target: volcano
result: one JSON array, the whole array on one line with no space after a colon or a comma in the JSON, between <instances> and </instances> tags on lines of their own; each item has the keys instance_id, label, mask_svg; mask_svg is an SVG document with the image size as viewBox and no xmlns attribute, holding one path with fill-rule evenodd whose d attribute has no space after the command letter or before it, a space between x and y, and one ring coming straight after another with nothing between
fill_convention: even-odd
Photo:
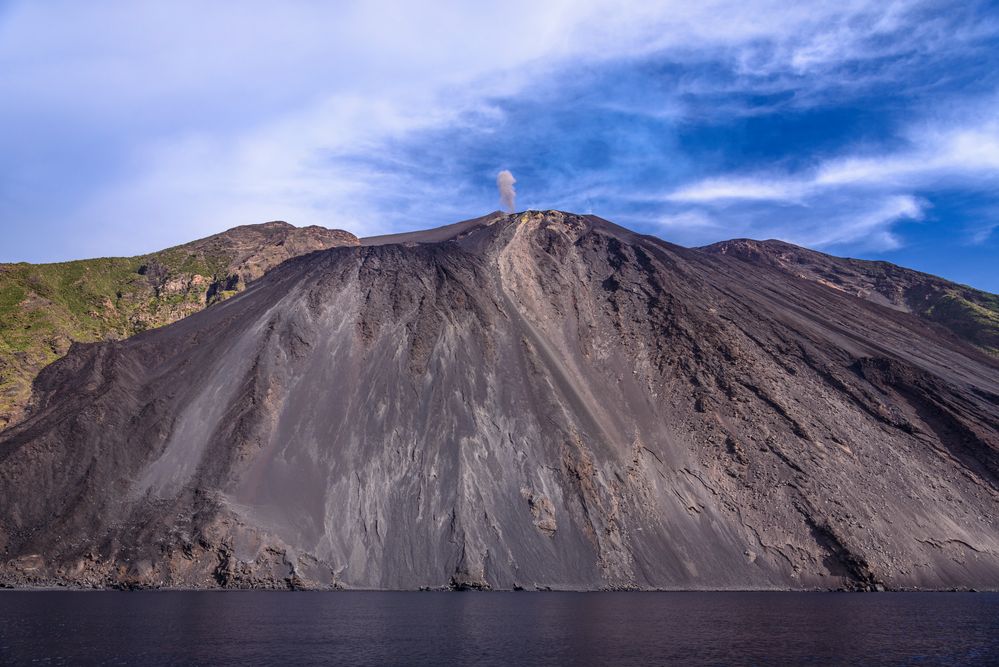
<instances>
[{"instance_id":1,"label":"volcano","mask_svg":"<svg viewBox=\"0 0 999 667\"><path fill-rule=\"evenodd\" d=\"M907 311L726 246L690 249L638 234L593 216L530 211L489 216L423 232L378 237L289 259L233 297L168 326L118 341L78 344L36 378L31 415L0 435L0 582L8 586L384 589L999 589L999 360L946 327Z\"/></svg>"}]
</instances>

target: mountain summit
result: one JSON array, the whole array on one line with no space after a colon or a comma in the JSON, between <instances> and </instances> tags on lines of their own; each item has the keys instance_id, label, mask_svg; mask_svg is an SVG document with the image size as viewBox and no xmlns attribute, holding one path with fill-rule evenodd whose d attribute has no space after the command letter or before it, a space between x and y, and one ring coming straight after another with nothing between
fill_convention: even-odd
<instances>
[{"instance_id":1,"label":"mountain summit","mask_svg":"<svg viewBox=\"0 0 999 667\"><path fill-rule=\"evenodd\" d=\"M37 407L26 420L0 434L0 580L9 585L350 588L766 589L995 588L999 579L999 362L932 322L771 265L720 252L679 247L591 216L534 211L494 215L427 232L371 239L290 259L232 298L165 327L119 341L74 345L67 356L45 369L35 383Z\"/></svg>"}]
</instances>

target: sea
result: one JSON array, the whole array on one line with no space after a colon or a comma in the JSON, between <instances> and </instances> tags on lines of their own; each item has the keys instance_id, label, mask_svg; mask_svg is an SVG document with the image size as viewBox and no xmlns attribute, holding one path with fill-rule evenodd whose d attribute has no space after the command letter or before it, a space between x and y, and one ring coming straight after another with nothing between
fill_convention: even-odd
<instances>
[{"instance_id":1,"label":"sea","mask_svg":"<svg viewBox=\"0 0 999 667\"><path fill-rule=\"evenodd\" d=\"M0 665L503 665L934 665L999 664L999 593L590 592L347 592L185 591L96 592L60 591L0 591Z\"/></svg>"}]
</instances>

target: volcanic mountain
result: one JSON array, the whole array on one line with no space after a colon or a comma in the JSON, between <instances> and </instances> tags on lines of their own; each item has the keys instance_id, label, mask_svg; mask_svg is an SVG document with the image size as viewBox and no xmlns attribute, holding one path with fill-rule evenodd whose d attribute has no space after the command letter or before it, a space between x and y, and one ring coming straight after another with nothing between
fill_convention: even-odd
<instances>
[{"instance_id":1,"label":"volcanic mountain","mask_svg":"<svg viewBox=\"0 0 999 667\"><path fill-rule=\"evenodd\" d=\"M234 297L165 327L119 341L74 345L68 355L45 369L34 384L36 407L26 420L0 434L0 579L7 585L174 587L645 589L928 589L999 588L999 362L942 326L899 309L737 253L679 247L591 216L532 211L513 215L496 214L427 232L371 239L290 259Z\"/></svg>"}]
</instances>

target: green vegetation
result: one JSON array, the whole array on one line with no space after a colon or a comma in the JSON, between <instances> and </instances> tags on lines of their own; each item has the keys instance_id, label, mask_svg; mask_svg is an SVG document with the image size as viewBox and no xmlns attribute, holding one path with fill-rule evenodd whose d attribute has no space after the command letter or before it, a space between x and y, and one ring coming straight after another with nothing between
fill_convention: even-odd
<instances>
[{"instance_id":1,"label":"green vegetation","mask_svg":"<svg viewBox=\"0 0 999 667\"><path fill-rule=\"evenodd\" d=\"M924 316L945 326L990 354L999 356L999 296L967 288L963 290L947 291L931 301L929 306L923 310Z\"/></svg>"},{"instance_id":2,"label":"green vegetation","mask_svg":"<svg viewBox=\"0 0 999 667\"><path fill-rule=\"evenodd\" d=\"M176 321L215 302L229 298L272 267L294 255L336 246L357 244L357 238L347 232L310 227L298 229L286 223L280 221L237 227L216 235L143 256L122 258L104 258L49 264L0 264L0 429L21 417L30 398L32 382L41 369L66 353L73 341L88 342L122 338Z\"/></svg>"},{"instance_id":3,"label":"green vegetation","mask_svg":"<svg viewBox=\"0 0 999 667\"><path fill-rule=\"evenodd\" d=\"M126 337L147 329L167 324L207 306L210 287L228 276L232 258L220 248L196 248L181 246L145 256L126 258L106 258L37 265L24 263L0 265L0 428L19 417L30 396L31 382L40 369L65 354L73 341L89 342ZM237 293L232 290L214 290L213 302Z\"/></svg>"}]
</instances>

